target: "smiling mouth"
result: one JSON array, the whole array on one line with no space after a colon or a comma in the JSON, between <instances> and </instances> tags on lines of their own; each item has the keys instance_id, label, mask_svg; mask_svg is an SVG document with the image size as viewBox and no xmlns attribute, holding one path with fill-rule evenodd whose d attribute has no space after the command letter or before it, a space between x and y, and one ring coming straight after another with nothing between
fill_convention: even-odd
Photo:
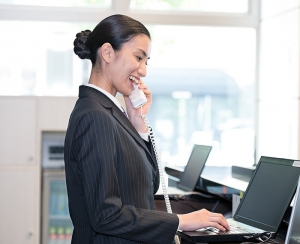
<instances>
[{"instance_id":1,"label":"smiling mouth","mask_svg":"<svg viewBox=\"0 0 300 244\"><path fill-rule=\"evenodd\" d=\"M131 83L138 84L138 81L135 77L131 76L128 78L133 82Z\"/></svg>"}]
</instances>

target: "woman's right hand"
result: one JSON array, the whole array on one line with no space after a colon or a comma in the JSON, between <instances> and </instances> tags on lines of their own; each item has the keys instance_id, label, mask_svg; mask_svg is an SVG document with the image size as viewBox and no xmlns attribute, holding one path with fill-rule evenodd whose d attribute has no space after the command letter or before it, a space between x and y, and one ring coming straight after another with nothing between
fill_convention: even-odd
<instances>
[{"instance_id":1,"label":"woman's right hand","mask_svg":"<svg viewBox=\"0 0 300 244\"><path fill-rule=\"evenodd\" d=\"M223 232L226 231L230 230L230 228L225 218L222 214L216 213L211 212L205 209L201 209L201 210L193 212L186 214L179 214L177 215L179 219L179 229L183 231L195 231L195 230L207 227L213 227L218 229Z\"/></svg>"},{"instance_id":2,"label":"woman's right hand","mask_svg":"<svg viewBox=\"0 0 300 244\"><path fill-rule=\"evenodd\" d=\"M144 133L148 132L148 128L145 125L145 123L141 115L147 114L150 108L152 101L152 95L151 90L149 90L146 84L141 80L139 80L139 88L137 89L141 89L144 93L146 97L147 101L147 103L143 105L142 110L139 108L137 109L133 108L132 104L129 98L129 96L122 96L124 97L128 118L132 124L136 129L139 133Z\"/></svg>"}]
</instances>

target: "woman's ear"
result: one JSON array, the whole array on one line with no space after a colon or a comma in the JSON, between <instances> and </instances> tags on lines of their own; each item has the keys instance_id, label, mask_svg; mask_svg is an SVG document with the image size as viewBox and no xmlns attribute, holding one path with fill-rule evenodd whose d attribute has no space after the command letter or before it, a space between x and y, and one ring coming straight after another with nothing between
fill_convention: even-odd
<instances>
[{"instance_id":1,"label":"woman's ear","mask_svg":"<svg viewBox=\"0 0 300 244\"><path fill-rule=\"evenodd\" d=\"M100 50L100 54L102 58L106 63L110 63L110 60L111 62L113 56L114 50L111 45L110 43L105 43L101 46Z\"/></svg>"}]
</instances>

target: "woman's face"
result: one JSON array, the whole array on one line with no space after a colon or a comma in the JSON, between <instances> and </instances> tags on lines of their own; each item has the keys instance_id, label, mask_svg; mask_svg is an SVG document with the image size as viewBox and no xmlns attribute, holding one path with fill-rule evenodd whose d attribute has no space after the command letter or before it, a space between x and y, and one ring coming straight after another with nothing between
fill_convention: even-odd
<instances>
[{"instance_id":1,"label":"woman's face","mask_svg":"<svg viewBox=\"0 0 300 244\"><path fill-rule=\"evenodd\" d=\"M118 92L124 95L130 95L133 89L133 82L137 81L146 76L147 70L147 62L149 58L151 45L151 41L147 35L142 34L132 38L129 42L125 43L120 51L115 52L115 56L113 60L110 64L110 77L112 93L114 96Z\"/></svg>"}]
</instances>

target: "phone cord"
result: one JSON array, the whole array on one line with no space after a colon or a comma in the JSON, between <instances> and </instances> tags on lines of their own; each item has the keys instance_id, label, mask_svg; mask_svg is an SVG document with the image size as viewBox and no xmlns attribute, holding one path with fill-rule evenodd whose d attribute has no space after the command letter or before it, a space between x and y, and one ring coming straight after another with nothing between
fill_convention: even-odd
<instances>
[{"instance_id":1,"label":"phone cord","mask_svg":"<svg viewBox=\"0 0 300 244\"><path fill-rule=\"evenodd\" d=\"M167 188L165 182L162 165L159 159L159 158L155 142L153 134L152 129L149 124L146 114L143 115L142 112L142 106L141 109L141 115L148 130L149 137L152 143L153 148L155 155L158 167L160 178L161 183L166 207L168 213L172 213L172 210L169 198L167 191ZM180 244L180 241L178 236L176 234L174 238L176 244Z\"/></svg>"}]
</instances>

